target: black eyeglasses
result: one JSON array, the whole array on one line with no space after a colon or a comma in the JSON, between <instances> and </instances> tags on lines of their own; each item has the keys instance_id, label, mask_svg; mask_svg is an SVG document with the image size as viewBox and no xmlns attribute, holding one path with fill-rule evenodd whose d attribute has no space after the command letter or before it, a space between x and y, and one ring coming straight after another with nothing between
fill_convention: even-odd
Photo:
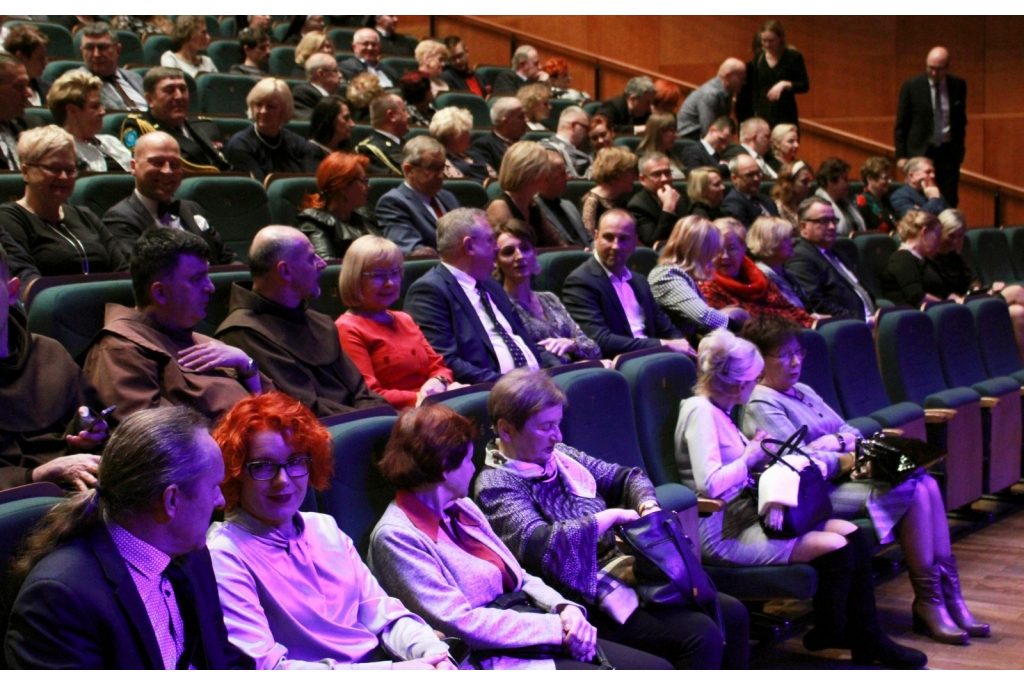
<instances>
[{"instance_id":1,"label":"black eyeglasses","mask_svg":"<svg viewBox=\"0 0 1024 685\"><path fill-rule=\"evenodd\" d=\"M807 353L806 349L800 348L799 350L786 352L782 354L768 355L769 357L777 359L784 364L792 365L795 359L801 362L805 359Z\"/></svg>"},{"instance_id":2,"label":"black eyeglasses","mask_svg":"<svg viewBox=\"0 0 1024 685\"><path fill-rule=\"evenodd\" d=\"M308 457L298 457L283 463L264 461L247 462L245 466L251 478L257 481L269 481L275 479L282 468L290 478L298 478L308 475L312 459Z\"/></svg>"}]
</instances>

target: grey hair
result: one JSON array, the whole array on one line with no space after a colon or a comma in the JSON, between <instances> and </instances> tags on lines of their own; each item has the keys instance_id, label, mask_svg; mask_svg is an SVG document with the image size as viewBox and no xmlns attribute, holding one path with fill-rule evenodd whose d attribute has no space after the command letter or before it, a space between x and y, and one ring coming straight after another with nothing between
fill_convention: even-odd
<instances>
[{"instance_id":1,"label":"grey hair","mask_svg":"<svg viewBox=\"0 0 1024 685\"><path fill-rule=\"evenodd\" d=\"M96 38L106 36L110 38L115 45L120 43L119 39L115 31L108 22L93 22L84 25L80 31L84 37Z\"/></svg>"},{"instance_id":2,"label":"grey hair","mask_svg":"<svg viewBox=\"0 0 1024 685\"><path fill-rule=\"evenodd\" d=\"M650 151L644 153L640 158L638 162L638 168L641 174L646 175L646 165L666 161L669 159L664 153L656 151Z\"/></svg>"},{"instance_id":3,"label":"grey hair","mask_svg":"<svg viewBox=\"0 0 1024 685\"><path fill-rule=\"evenodd\" d=\"M903 171L906 176L908 176L916 170L921 164L926 163L934 165L934 161L929 158L924 156L911 157L906 161L903 167Z\"/></svg>"},{"instance_id":4,"label":"grey hair","mask_svg":"<svg viewBox=\"0 0 1024 685\"><path fill-rule=\"evenodd\" d=\"M493 125L497 126L506 115L511 111L517 108L522 108L522 104L517 98L508 96L497 98L492 104L490 108L490 118Z\"/></svg>"},{"instance_id":5,"label":"grey hair","mask_svg":"<svg viewBox=\"0 0 1024 685\"><path fill-rule=\"evenodd\" d=\"M565 108L560 114L558 122L558 127L562 127L570 118L578 116L582 114L587 120L589 123L589 116L583 108L577 105L573 105Z\"/></svg>"},{"instance_id":6,"label":"grey hair","mask_svg":"<svg viewBox=\"0 0 1024 685\"><path fill-rule=\"evenodd\" d=\"M736 336L726 329L717 329L703 339L698 348L698 379L694 389L695 394L733 404L739 399L742 384L758 377L763 369L764 360L756 346L752 343Z\"/></svg>"},{"instance_id":7,"label":"grey hair","mask_svg":"<svg viewBox=\"0 0 1024 685\"><path fill-rule=\"evenodd\" d=\"M819 204L830 207L831 209L832 206L830 202L820 197L812 196L802 201L799 205L797 211L799 221L801 222L805 221L809 211L814 205Z\"/></svg>"},{"instance_id":8,"label":"grey hair","mask_svg":"<svg viewBox=\"0 0 1024 685\"><path fill-rule=\"evenodd\" d=\"M473 228L482 223L490 227L485 211L474 208L458 208L446 214L438 220L436 233L437 243L437 251L442 257L455 255L461 248L462 242L470 233Z\"/></svg>"},{"instance_id":9,"label":"grey hair","mask_svg":"<svg viewBox=\"0 0 1024 685\"><path fill-rule=\"evenodd\" d=\"M627 96L643 97L650 94L654 94L656 90L652 79L646 76L639 76L633 78L628 81L624 89L623 93Z\"/></svg>"},{"instance_id":10,"label":"grey hair","mask_svg":"<svg viewBox=\"0 0 1024 685\"><path fill-rule=\"evenodd\" d=\"M521 63L527 60L529 51L535 51L534 47L530 45L523 45L517 48L512 57L511 64L512 69L517 69Z\"/></svg>"},{"instance_id":11,"label":"grey hair","mask_svg":"<svg viewBox=\"0 0 1024 685\"><path fill-rule=\"evenodd\" d=\"M415 166L420 164L424 155L438 153L445 155L445 148L439 141L429 136L423 135L413 137L407 142L403 150L402 164L408 163Z\"/></svg>"}]
</instances>

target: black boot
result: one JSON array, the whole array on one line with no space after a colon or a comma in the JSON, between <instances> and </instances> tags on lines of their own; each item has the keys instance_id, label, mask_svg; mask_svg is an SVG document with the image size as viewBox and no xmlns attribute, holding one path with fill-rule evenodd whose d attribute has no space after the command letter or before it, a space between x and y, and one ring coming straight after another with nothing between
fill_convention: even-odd
<instances>
[{"instance_id":1,"label":"black boot","mask_svg":"<svg viewBox=\"0 0 1024 685\"><path fill-rule=\"evenodd\" d=\"M813 598L814 626L803 638L803 646L811 652L829 648L848 649L850 645L846 635L847 615L847 603L854 562L848 545L813 559L809 563L818 573L818 588Z\"/></svg>"},{"instance_id":2,"label":"black boot","mask_svg":"<svg viewBox=\"0 0 1024 685\"><path fill-rule=\"evenodd\" d=\"M927 664L927 657L923 652L900 645L889 638L882 629L878 620L871 568L872 549L863 532L859 530L847 536L853 563L853 569L847 604L847 617L853 664L868 665L876 662L893 669L921 669Z\"/></svg>"}]
</instances>

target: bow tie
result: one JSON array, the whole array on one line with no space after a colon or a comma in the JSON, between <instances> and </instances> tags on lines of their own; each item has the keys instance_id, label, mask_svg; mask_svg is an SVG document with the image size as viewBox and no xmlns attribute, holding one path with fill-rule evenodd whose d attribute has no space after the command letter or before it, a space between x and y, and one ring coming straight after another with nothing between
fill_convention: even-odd
<instances>
[{"instance_id":1,"label":"bow tie","mask_svg":"<svg viewBox=\"0 0 1024 685\"><path fill-rule=\"evenodd\" d=\"M180 211L180 201L176 200L169 202L158 202L157 211L157 216L162 217L167 215L178 216Z\"/></svg>"}]
</instances>

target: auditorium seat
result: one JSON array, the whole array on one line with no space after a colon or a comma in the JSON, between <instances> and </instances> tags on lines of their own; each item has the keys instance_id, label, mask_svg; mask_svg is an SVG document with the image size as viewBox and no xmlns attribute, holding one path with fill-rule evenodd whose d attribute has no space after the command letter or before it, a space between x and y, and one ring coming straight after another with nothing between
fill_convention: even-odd
<instances>
[{"instance_id":1,"label":"auditorium seat","mask_svg":"<svg viewBox=\"0 0 1024 685\"><path fill-rule=\"evenodd\" d=\"M430 397L423 403L428 404L440 403L451 408L459 414L472 420L478 426L479 434L474 443L473 461L477 476L484 468L484 463L487 445L497 438L487 411L487 403L493 383L484 383L470 386Z\"/></svg>"},{"instance_id":2,"label":"auditorium seat","mask_svg":"<svg viewBox=\"0 0 1024 685\"><path fill-rule=\"evenodd\" d=\"M51 125L56 123L50 110L45 107L25 107L25 114L28 116L35 116L42 120L44 125Z\"/></svg>"},{"instance_id":3,"label":"auditorium seat","mask_svg":"<svg viewBox=\"0 0 1024 685\"><path fill-rule=\"evenodd\" d=\"M630 269L646 277L655 267L659 258L659 253L651 248L643 246L638 246L633 254L630 258L627 263Z\"/></svg>"},{"instance_id":4,"label":"auditorium seat","mask_svg":"<svg viewBox=\"0 0 1024 685\"><path fill-rule=\"evenodd\" d=\"M340 299L338 283L341 267L341 263L335 262L327 265L319 276L320 295L307 303L311 308L329 317L333 320L337 319L347 308Z\"/></svg>"},{"instance_id":5,"label":"auditorium seat","mask_svg":"<svg viewBox=\"0 0 1024 685\"><path fill-rule=\"evenodd\" d=\"M13 20L5 23L5 26L13 28L18 25L33 25L49 39L46 49L46 57L50 60L66 60L80 58L80 53L75 48L70 31L62 25L50 22ZM14 5L7 8L14 9Z\"/></svg>"},{"instance_id":6,"label":"auditorium seat","mask_svg":"<svg viewBox=\"0 0 1024 685\"><path fill-rule=\"evenodd\" d=\"M69 198L68 203L75 206L85 206L100 218L112 207L132 194L135 187L135 177L128 172L107 172L91 175L83 176L77 179L74 190Z\"/></svg>"},{"instance_id":7,"label":"auditorium seat","mask_svg":"<svg viewBox=\"0 0 1024 685\"><path fill-rule=\"evenodd\" d=\"M77 69L85 65L80 59L67 59L48 62L43 72L42 78L52 83L64 73L73 69Z\"/></svg>"},{"instance_id":8,"label":"auditorium seat","mask_svg":"<svg viewBox=\"0 0 1024 685\"><path fill-rule=\"evenodd\" d=\"M277 43L283 42L288 30L290 23L289 21L279 21L274 23L270 31L272 42Z\"/></svg>"},{"instance_id":9,"label":"auditorium seat","mask_svg":"<svg viewBox=\"0 0 1024 685\"><path fill-rule=\"evenodd\" d=\"M331 40L336 48L342 49L351 47L356 29L350 28L341 28L335 27L333 28L328 28L326 32L327 37Z\"/></svg>"},{"instance_id":10,"label":"auditorium seat","mask_svg":"<svg viewBox=\"0 0 1024 685\"><path fill-rule=\"evenodd\" d=\"M561 198L569 201L579 209L582 197L596 186L595 182L591 180L570 180L567 184L567 190L562 194Z\"/></svg>"},{"instance_id":11,"label":"auditorium seat","mask_svg":"<svg viewBox=\"0 0 1024 685\"><path fill-rule=\"evenodd\" d=\"M123 123L127 116L127 112L118 112L114 113L104 114L102 127L100 132L104 134L113 136L119 139Z\"/></svg>"},{"instance_id":12,"label":"auditorium seat","mask_svg":"<svg viewBox=\"0 0 1024 685\"><path fill-rule=\"evenodd\" d=\"M881 282L881 274L887 269L889 258L899 247L899 242L891 236L881 233L856 235L852 240L857 249L860 267L857 275L866 289L877 299L881 297L882 293L879 286Z\"/></svg>"},{"instance_id":13,"label":"auditorium seat","mask_svg":"<svg viewBox=\"0 0 1024 685\"><path fill-rule=\"evenodd\" d=\"M243 75L208 73L199 75L196 80L197 92L197 107L192 107L191 111L206 114L217 114L245 116L247 111L246 99L250 90L257 84L257 79Z\"/></svg>"},{"instance_id":14,"label":"auditorium seat","mask_svg":"<svg viewBox=\"0 0 1024 685\"><path fill-rule=\"evenodd\" d=\"M293 119L285 124L284 127L303 138L307 140L310 138L310 130L311 124L309 120L299 119Z\"/></svg>"},{"instance_id":15,"label":"auditorium seat","mask_svg":"<svg viewBox=\"0 0 1024 685\"><path fill-rule=\"evenodd\" d=\"M235 16L226 16L220 19L219 24L220 35L223 37L235 37L238 33L237 21Z\"/></svg>"},{"instance_id":16,"label":"auditorium seat","mask_svg":"<svg viewBox=\"0 0 1024 685\"><path fill-rule=\"evenodd\" d=\"M453 92L439 93L435 100L434 106L438 110L451 106L467 109L473 118L473 126L480 128L490 128L492 124L487 102L481 97L472 93Z\"/></svg>"},{"instance_id":17,"label":"auditorium seat","mask_svg":"<svg viewBox=\"0 0 1024 685\"><path fill-rule=\"evenodd\" d=\"M581 250L561 250L538 253L537 257L540 273L533 277L532 286L535 291L551 292L561 298L562 288L566 278L579 266L592 257L591 253Z\"/></svg>"},{"instance_id":18,"label":"auditorium seat","mask_svg":"<svg viewBox=\"0 0 1024 685\"><path fill-rule=\"evenodd\" d=\"M1000 298L990 297L970 298L965 304L973 315L983 361L989 376L1010 376L1024 386L1024 365L1022 365L1013 331L1013 325L1006 302Z\"/></svg>"},{"instance_id":19,"label":"auditorium seat","mask_svg":"<svg viewBox=\"0 0 1024 685\"><path fill-rule=\"evenodd\" d=\"M161 62L161 58L164 53L172 49L172 41L170 36L162 34L149 34L142 40L142 48L144 57L141 61L145 64L153 66L159 66Z\"/></svg>"},{"instance_id":20,"label":"auditorium seat","mask_svg":"<svg viewBox=\"0 0 1024 685\"><path fill-rule=\"evenodd\" d=\"M226 144L234 135L252 126L253 122L246 118L236 116L236 117L215 116L217 117L209 117L217 126L221 134L222 142Z\"/></svg>"},{"instance_id":21,"label":"auditorium seat","mask_svg":"<svg viewBox=\"0 0 1024 685\"><path fill-rule=\"evenodd\" d=\"M860 280L863 280L863 269L861 265L857 246L852 239L845 237L837 237L833 245L833 250L847 259L847 263L854 265L854 271Z\"/></svg>"},{"instance_id":22,"label":"auditorium seat","mask_svg":"<svg viewBox=\"0 0 1024 685\"><path fill-rule=\"evenodd\" d=\"M25 182L22 174L18 171L4 171L0 173L0 203L11 202L21 199L24 195L25 187Z\"/></svg>"},{"instance_id":23,"label":"auditorium seat","mask_svg":"<svg viewBox=\"0 0 1024 685\"><path fill-rule=\"evenodd\" d=\"M974 268L976 274L982 282L989 285L997 281L1001 281L1008 284L1018 280L1014 267L1010 246L1007 236L1004 232L994 228L983 228L966 231L966 250L969 254L969 260Z\"/></svg>"},{"instance_id":24,"label":"auditorium seat","mask_svg":"<svg viewBox=\"0 0 1024 685\"><path fill-rule=\"evenodd\" d=\"M288 45L279 45L271 48L268 60L268 65L267 72L272 75L284 78L289 78L294 75L297 65L295 61L295 47Z\"/></svg>"},{"instance_id":25,"label":"auditorium seat","mask_svg":"<svg viewBox=\"0 0 1024 685\"><path fill-rule=\"evenodd\" d=\"M118 60L119 66L124 67L131 64L142 64L146 63L146 59L141 40L135 33L125 30L117 30L116 33L119 41L122 47L120 56ZM82 34L77 32L76 37ZM159 64L159 55L156 63Z\"/></svg>"},{"instance_id":26,"label":"auditorium seat","mask_svg":"<svg viewBox=\"0 0 1024 685\"><path fill-rule=\"evenodd\" d=\"M1010 245L1010 251L1015 273L1018 281L1024 282L1024 226L1007 226L1002 229Z\"/></svg>"},{"instance_id":27,"label":"auditorium seat","mask_svg":"<svg viewBox=\"0 0 1024 685\"><path fill-rule=\"evenodd\" d=\"M436 259L408 259L404 262L403 269L404 272L401 285L399 298L393 304L391 308L397 310L402 310L404 305L404 300L410 286L417 280L437 265L440 261Z\"/></svg>"},{"instance_id":28,"label":"auditorium seat","mask_svg":"<svg viewBox=\"0 0 1024 685\"><path fill-rule=\"evenodd\" d=\"M388 67L396 71L400 77L409 72L418 70L419 66L416 59L409 57L385 57L380 60L381 67Z\"/></svg>"},{"instance_id":29,"label":"auditorium seat","mask_svg":"<svg viewBox=\"0 0 1024 685\"><path fill-rule=\"evenodd\" d=\"M443 181L443 189L447 190L453 193L457 199L461 207L468 207L480 209L484 209L488 203L489 199L487 192L481 184L475 181L456 179L451 179Z\"/></svg>"},{"instance_id":30,"label":"auditorium seat","mask_svg":"<svg viewBox=\"0 0 1024 685\"><path fill-rule=\"evenodd\" d=\"M284 174L274 173L269 175L265 181L269 207L273 222L278 225L297 226L296 216L301 211L300 207L305 194L313 194L318 191L314 175L298 174Z\"/></svg>"},{"instance_id":31,"label":"auditorium seat","mask_svg":"<svg viewBox=\"0 0 1024 685\"><path fill-rule=\"evenodd\" d=\"M808 329L801 332L800 343L806 353L802 366L800 382L810 386L839 416L845 416L839 398L834 377L833 368L825 338L817 331ZM859 415L847 421L865 435L872 435L883 427L877 420L863 415Z\"/></svg>"},{"instance_id":32,"label":"auditorium seat","mask_svg":"<svg viewBox=\"0 0 1024 685\"><path fill-rule=\"evenodd\" d=\"M479 75L489 84L493 86L497 78L501 73L511 71L508 67L494 66L476 66L475 73Z\"/></svg>"},{"instance_id":33,"label":"auditorium seat","mask_svg":"<svg viewBox=\"0 0 1024 685\"><path fill-rule=\"evenodd\" d=\"M34 333L50 337L60 342L71 355L77 359L85 352L93 338L103 327L105 305L113 302L129 307L135 307L130 280L123 278L118 280L100 280L56 286L40 291L34 298L28 312L29 329Z\"/></svg>"},{"instance_id":34,"label":"auditorium seat","mask_svg":"<svg viewBox=\"0 0 1024 685\"><path fill-rule=\"evenodd\" d=\"M641 141L641 137L637 136L619 136L614 139L614 145L620 147L625 147L635 153L638 145Z\"/></svg>"},{"instance_id":35,"label":"auditorium seat","mask_svg":"<svg viewBox=\"0 0 1024 685\"><path fill-rule=\"evenodd\" d=\"M557 129L558 121L562 112L568 107L578 105L577 101L564 99L553 98L549 100L551 108L549 117L542 122L546 127L550 129L549 134L553 133Z\"/></svg>"},{"instance_id":36,"label":"auditorium seat","mask_svg":"<svg viewBox=\"0 0 1024 685\"><path fill-rule=\"evenodd\" d=\"M540 131L527 131L520 140L526 141L539 142L550 138L553 134L553 130L544 130Z\"/></svg>"},{"instance_id":37,"label":"auditorium seat","mask_svg":"<svg viewBox=\"0 0 1024 685\"><path fill-rule=\"evenodd\" d=\"M222 175L209 175L189 178L183 181L176 197L196 201L204 208L206 217L217 229L226 244L238 254L240 259L246 260L250 243L257 232L272 222L266 191L258 181L245 177Z\"/></svg>"},{"instance_id":38,"label":"auditorium seat","mask_svg":"<svg viewBox=\"0 0 1024 685\"><path fill-rule=\"evenodd\" d=\"M233 65L245 63L245 54L239 42L235 40L214 40L210 44L206 52L220 72L227 73Z\"/></svg>"},{"instance_id":39,"label":"auditorium seat","mask_svg":"<svg viewBox=\"0 0 1024 685\"><path fill-rule=\"evenodd\" d=\"M380 176L369 178L369 188L367 198L367 206L371 208L375 208L380 198L385 194L403 183L405 179L395 176Z\"/></svg>"}]
</instances>

